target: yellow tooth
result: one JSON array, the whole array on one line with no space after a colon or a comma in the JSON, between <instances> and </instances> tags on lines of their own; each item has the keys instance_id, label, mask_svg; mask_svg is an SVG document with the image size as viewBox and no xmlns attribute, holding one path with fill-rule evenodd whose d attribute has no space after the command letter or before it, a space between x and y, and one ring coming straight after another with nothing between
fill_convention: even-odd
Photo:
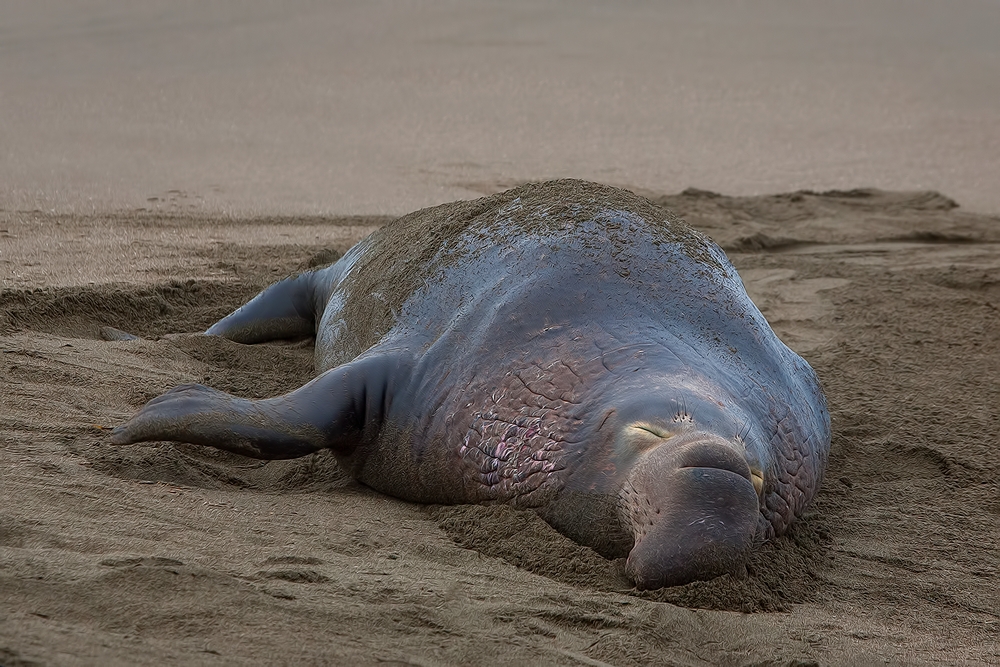
<instances>
[{"instance_id":1,"label":"yellow tooth","mask_svg":"<svg viewBox=\"0 0 1000 667\"><path fill-rule=\"evenodd\" d=\"M762 496L764 481L762 472L755 470L751 470L751 480L754 487L758 496Z\"/></svg>"}]
</instances>

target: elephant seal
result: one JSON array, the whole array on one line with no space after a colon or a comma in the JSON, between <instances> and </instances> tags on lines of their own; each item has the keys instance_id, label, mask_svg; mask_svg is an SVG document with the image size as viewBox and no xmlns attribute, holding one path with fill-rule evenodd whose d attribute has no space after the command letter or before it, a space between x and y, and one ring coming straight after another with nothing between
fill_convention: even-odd
<instances>
[{"instance_id":1,"label":"elephant seal","mask_svg":"<svg viewBox=\"0 0 1000 667\"><path fill-rule=\"evenodd\" d=\"M828 459L831 426L823 395L812 367L779 341L748 296L733 266L719 247L672 214L629 192L582 181L565 180L522 186L494 196L422 210L391 222L357 244L335 264L275 283L204 332L243 343L315 335L316 379L285 395L263 400L242 399L201 385L183 385L155 398L111 434L114 444L168 440L208 446L263 459L294 458L328 447L357 480L386 494L421 503L504 503L535 510L559 531L609 557L627 556L626 573L640 589L658 588L740 571L755 544L784 531L816 494Z\"/></svg>"}]
</instances>

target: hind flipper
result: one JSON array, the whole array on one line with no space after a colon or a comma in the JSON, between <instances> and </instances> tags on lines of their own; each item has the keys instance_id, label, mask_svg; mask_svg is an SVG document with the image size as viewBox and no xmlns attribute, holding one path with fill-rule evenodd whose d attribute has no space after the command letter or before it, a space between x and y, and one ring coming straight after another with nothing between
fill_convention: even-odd
<instances>
[{"instance_id":1,"label":"hind flipper","mask_svg":"<svg viewBox=\"0 0 1000 667\"><path fill-rule=\"evenodd\" d=\"M281 339L303 338L315 335L315 327L317 307L316 298L316 272L309 272L285 279L269 286L244 305L211 326L204 334L219 336L241 343L249 344Z\"/></svg>"},{"instance_id":2,"label":"hind flipper","mask_svg":"<svg viewBox=\"0 0 1000 667\"><path fill-rule=\"evenodd\" d=\"M358 444L377 435L389 410L393 393L408 382L413 363L411 355L403 352L388 352L365 357L327 371L302 387L282 396L259 400L244 399L200 385L181 385L150 401L126 423L114 429L111 442L120 445L146 441L174 441L213 447L259 459L284 459L300 457L325 448L348 456Z\"/></svg>"}]
</instances>

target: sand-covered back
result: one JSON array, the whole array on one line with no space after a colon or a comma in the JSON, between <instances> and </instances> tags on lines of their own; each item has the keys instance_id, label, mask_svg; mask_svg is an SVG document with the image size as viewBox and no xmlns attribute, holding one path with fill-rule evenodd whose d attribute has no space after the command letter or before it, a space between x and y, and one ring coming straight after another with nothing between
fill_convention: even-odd
<instances>
[{"instance_id":1,"label":"sand-covered back","mask_svg":"<svg viewBox=\"0 0 1000 667\"><path fill-rule=\"evenodd\" d=\"M816 367L828 395L833 424L831 463L820 495L802 522L757 554L748 575L638 595L623 577L622 566L564 538L532 515L504 508L419 506L388 498L350 481L327 454L270 464L188 446L161 444L113 447L106 434L147 400L178 383L201 382L242 396L265 397L297 387L312 376L312 351L308 344L247 346L190 334L201 330L277 278L330 260L387 218L248 218L155 213L68 215L8 211L1 214L0 358L3 382L0 398L0 665L69 664L711 664L943 664L1000 662L1000 415L1000 218L968 214L942 194L860 190L733 198L690 189L676 196L642 192L714 238L726 249L755 300L781 338ZM103 341L98 330L106 324L142 336L139 342Z\"/></svg>"}]
</instances>

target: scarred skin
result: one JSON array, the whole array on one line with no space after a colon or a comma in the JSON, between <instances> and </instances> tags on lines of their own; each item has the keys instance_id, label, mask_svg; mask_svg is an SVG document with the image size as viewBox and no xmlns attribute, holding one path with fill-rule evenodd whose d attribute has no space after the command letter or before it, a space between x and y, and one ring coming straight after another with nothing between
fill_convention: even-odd
<instances>
[{"instance_id":1,"label":"scarred skin","mask_svg":"<svg viewBox=\"0 0 1000 667\"><path fill-rule=\"evenodd\" d=\"M628 556L626 571L640 589L674 585L740 570L754 545L783 530L802 513L819 487L829 454L829 416L816 376L808 364L779 341L749 298L722 249L674 217L631 193L577 180L526 186L482 200L421 211L382 228L330 267L279 282L205 332L246 343L315 334L318 378L288 395L255 402L197 385L186 385L156 398L113 434L115 444L174 439L267 459L292 458L328 447L359 481L395 497L426 503L506 503L535 510L558 530L610 557Z\"/></svg>"}]
</instances>

